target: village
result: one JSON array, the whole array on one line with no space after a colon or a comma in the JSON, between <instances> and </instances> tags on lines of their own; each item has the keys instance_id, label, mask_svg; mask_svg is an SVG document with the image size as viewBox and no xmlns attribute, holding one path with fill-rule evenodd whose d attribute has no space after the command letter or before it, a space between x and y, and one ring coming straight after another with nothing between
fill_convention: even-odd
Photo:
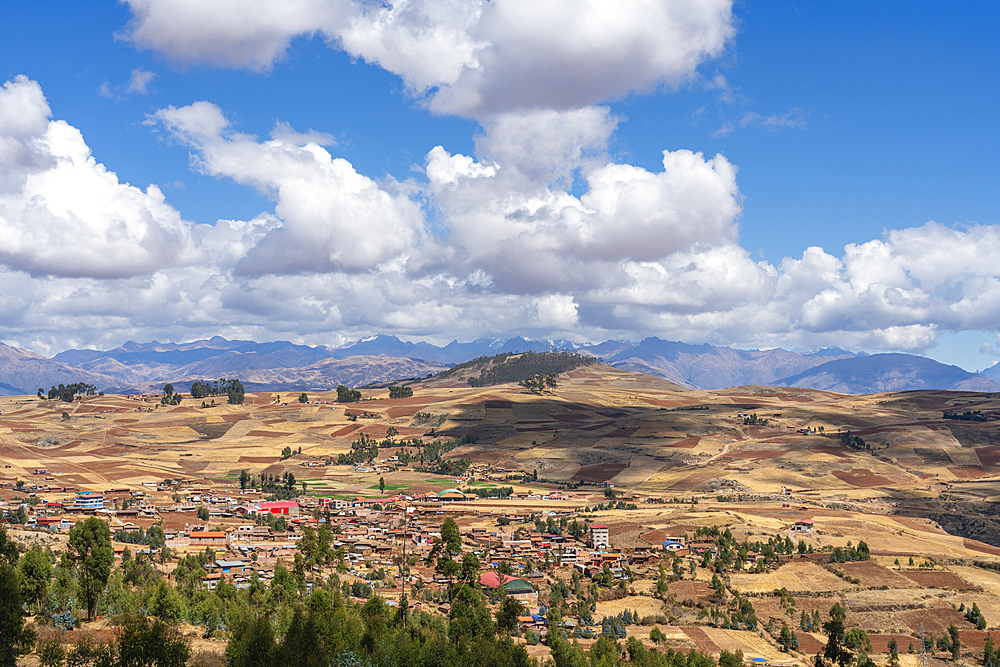
<instances>
[{"instance_id":1,"label":"village","mask_svg":"<svg viewBox=\"0 0 1000 667\"><path fill-rule=\"evenodd\" d=\"M990 629L1000 624L1000 547L946 533L937 522L898 514L898 488L934 495L963 487L950 480L958 454L939 467L891 464L843 443L841 415L856 414L856 400L838 403L819 393L681 392L669 385L602 366L562 374L558 394L541 402L512 386L471 390L457 382L419 385L411 398L387 399L381 389L357 403L339 404L332 392L305 396L250 393L243 405L207 405L190 398L165 406L162 395L85 397L73 402L4 398L0 430L7 454L0 476L0 509L14 539L26 548L41 546L57 561L72 528L95 516L108 525L118 567L143 561L177 588L252 592L293 581L301 594L336 585L344 598L360 605L377 598L409 614L451 618L457 592L473 584L496 616L508 599L520 603L509 631L534 659L547 660L555 628L585 648L605 637L633 640L646 649L738 653L757 664L806 665L827 641L822 625L835 604L848 610L847 626L866 632L878 662L888 661L890 643L899 646L901 665L942 658L935 643L921 658L922 634L939 640L953 627L964 651L981 656ZM856 431L932 460L891 421L910 421L914 409L929 425L918 441L957 451L941 436L940 415L958 398L944 395L934 403L871 403L871 428ZM184 625L190 640L212 648L219 637L196 625ZM978 461L992 461L992 448L979 447ZM974 604L982 618L960 612Z\"/></svg>"},{"instance_id":2,"label":"village","mask_svg":"<svg viewBox=\"0 0 1000 667\"><path fill-rule=\"evenodd\" d=\"M649 645L737 650L756 664L803 665L799 652L781 644L780 625L800 625L779 607L774 617L764 617L775 604L755 601L758 617L742 627L734 618L720 625L718 611L761 591L754 578L791 569L800 590L807 573L833 580L832 592L840 593L852 577L841 571L838 578L824 569L845 535L816 529L811 508L780 502L748 506L705 496L680 499L617 494L608 482L588 492L518 490L503 498L477 498L451 487L433 495L340 498L301 496L286 500L264 500L259 490L187 478L144 483L142 489L112 488L102 491L77 491L52 485L46 469L35 469L32 480L0 481L6 516L23 516L19 532L58 539L87 517L96 516L109 523L116 558L146 558L169 576L176 562L191 553L201 556L200 586L211 591L226 583L238 589L273 580L277 567L299 574L307 589L335 573L346 594L360 600L376 593L394 607L406 603L409 612L448 616L455 577L435 566L433 553L447 522L454 522L461 537L460 561L466 553L476 556L477 582L494 606L507 597L521 602L523 612L517 619L517 635L537 649L553 621L584 644L600 636L607 623L630 619L620 631ZM665 508L688 521L635 536L635 514ZM526 471L478 464L453 481L456 486L526 475ZM816 648L822 639L809 615L810 633L797 626L795 646ZM797 590L789 583L777 604L792 594L810 596L802 608L817 611L815 591ZM737 512L772 519L761 523L778 529L754 531L754 521L732 522ZM873 552L865 567L891 571L877 563L904 552ZM965 645L981 644L984 636L978 629L962 628ZM987 601L979 605L992 618L1000 607ZM899 633L868 633L883 644ZM759 635L750 629L760 621L773 634ZM826 524L832 528L838 517L830 516ZM560 605L567 614L549 613ZM960 591L977 587L958 583Z\"/></svg>"}]
</instances>

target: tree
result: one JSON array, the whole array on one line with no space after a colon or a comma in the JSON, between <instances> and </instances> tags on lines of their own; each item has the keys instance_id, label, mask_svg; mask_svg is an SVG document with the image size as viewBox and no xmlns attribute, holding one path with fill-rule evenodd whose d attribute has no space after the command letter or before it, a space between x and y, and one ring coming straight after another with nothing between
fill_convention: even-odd
<instances>
[{"instance_id":1,"label":"tree","mask_svg":"<svg viewBox=\"0 0 1000 667\"><path fill-rule=\"evenodd\" d=\"M534 394L540 395L547 390L550 391L556 388L557 384L554 374L545 374L539 373L531 377L527 378L517 383L522 387Z\"/></svg>"},{"instance_id":2,"label":"tree","mask_svg":"<svg viewBox=\"0 0 1000 667\"><path fill-rule=\"evenodd\" d=\"M357 402L361 400L361 391L350 389L343 385L338 385L337 390L338 397L337 400L340 403L344 403Z\"/></svg>"},{"instance_id":3,"label":"tree","mask_svg":"<svg viewBox=\"0 0 1000 667\"><path fill-rule=\"evenodd\" d=\"M462 566L454 560L461 551L461 536L455 518L449 517L443 522L441 530L441 538L436 538L426 559L426 563L434 563L436 572L449 579L449 600L453 599L453 580L461 572Z\"/></svg>"},{"instance_id":4,"label":"tree","mask_svg":"<svg viewBox=\"0 0 1000 667\"><path fill-rule=\"evenodd\" d=\"M96 386L80 382L68 385L59 384L58 387L52 386L47 395L48 399L52 400L57 398L65 402L73 403L77 395L94 395L96 392Z\"/></svg>"},{"instance_id":5,"label":"tree","mask_svg":"<svg viewBox=\"0 0 1000 667\"><path fill-rule=\"evenodd\" d=\"M413 391L411 387L393 385L388 388L389 392L389 399L408 398L413 396Z\"/></svg>"},{"instance_id":6,"label":"tree","mask_svg":"<svg viewBox=\"0 0 1000 667\"><path fill-rule=\"evenodd\" d=\"M895 639L890 639L887 644L889 655L889 663L890 667L899 667L900 661L899 662L898 644Z\"/></svg>"},{"instance_id":7,"label":"tree","mask_svg":"<svg viewBox=\"0 0 1000 667\"><path fill-rule=\"evenodd\" d=\"M208 521L210 517L210 513L208 508L202 505L198 507L197 511L197 515L198 519L204 521Z\"/></svg>"},{"instance_id":8,"label":"tree","mask_svg":"<svg viewBox=\"0 0 1000 667\"><path fill-rule=\"evenodd\" d=\"M303 391L298 398L298 402L302 404L308 403L308 398L307 394Z\"/></svg>"},{"instance_id":9,"label":"tree","mask_svg":"<svg viewBox=\"0 0 1000 667\"><path fill-rule=\"evenodd\" d=\"M182 396L179 393L175 395L173 385L168 383L164 386L163 393L160 403L163 405L180 405Z\"/></svg>"},{"instance_id":10,"label":"tree","mask_svg":"<svg viewBox=\"0 0 1000 667\"><path fill-rule=\"evenodd\" d=\"M1000 662L1000 651L996 651L991 636L988 635L984 643L983 663L984 667L996 667ZM911 653L912 651L912 643L911 645Z\"/></svg>"},{"instance_id":11,"label":"tree","mask_svg":"<svg viewBox=\"0 0 1000 667\"><path fill-rule=\"evenodd\" d=\"M152 525L146 533L150 549L159 550L165 548L166 535L162 527L158 525Z\"/></svg>"},{"instance_id":12,"label":"tree","mask_svg":"<svg viewBox=\"0 0 1000 667\"><path fill-rule=\"evenodd\" d=\"M275 663L279 665L294 665L304 667L324 667L329 664L320 637L316 622L312 614L307 614L297 608L281 645L277 647L275 654Z\"/></svg>"},{"instance_id":13,"label":"tree","mask_svg":"<svg viewBox=\"0 0 1000 667\"><path fill-rule=\"evenodd\" d=\"M838 602L834 604L830 611L830 620L823 624L823 630L829 639L822 651L822 657L842 667L846 667L852 662L854 657L849 649L845 645L845 626L846 612ZM817 660L817 667L820 661Z\"/></svg>"},{"instance_id":14,"label":"tree","mask_svg":"<svg viewBox=\"0 0 1000 667\"><path fill-rule=\"evenodd\" d=\"M70 530L68 545L69 549L73 554L72 558L79 568L79 579L78 583L81 596L87 605L88 620L93 620L96 613L97 601L110 576L114 558L110 532L105 522L96 517L90 517Z\"/></svg>"},{"instance_id":15,"label":"tree","mask_svg":"<svg viewBox=\"0 0 1000 667\"><path fill-rule=\"evenodd\" d=\"M663 598L668 593L668 581L665 569L662 563L659 566L658 576L656 584L656 590L657 596Z\"/></svg>"},{"instance_id":16,"label":"tree","mask_svg":"<svg viewBox=\"0 0 1000 667\"><path fill-rule=\"evenodd\" d=\"M151 615L168 624L175 625L183 618L183 603L177 591L164 580L160 578L151 601L150 610Z\"/></svg>"},{"instance_id":17,"label":"tree","mask_svg":"<svg viewBox=\"0 0 1000 667\"><path fill-rule=\"evenodd\" d=\"M115 664L121 667L183 667L190 656L190 649L176 628L172 627L157 620L151 623L144 615L127 615L124 622L119 628L116 634L118 655Z\"/></svg>"},{"instance_id":18,"label":"tree","mask_svg":"<svg viewBox=\"0 0 1000 667\"><path fill-rule=\"evenodd\" d=\"M19 558L19 554L16 543L9 538L6 527L0 523L0 562L5 562L12 566L16 566Z\"/></svg>"},{"instance_id":19,"label":"tree","mask_svg":"<svg viewBox=\"0 0 1000 667\"><path fill-rule=\"evenodd\" d=\"M741 650L737 649L735 653L729 652L728 650L722 649L718 662L718 667L743 667L744 663L744 656Z\"/></svg>"},{"instance_id":20,"label":"tree","mask_svg":"<svg viewBox=\"0 0 1000 667\"><path fill-rule=\"evenodd\" d=\"M957 627L953 624L948 626L948 631L950 638L950 647L952 658L955 662L959 659L961 650L961 644Z\"/></svg>"},{"instance_id":21,"label":"tree","mask_svg":"<svg viewBox=\"0 0 1000 667\"><path fill-rule=\"evenodd\" d=\"M453 556L458 554L461 550L462 541L460 531L454 518L449 517L442 523L441 534L441 538L444 542L447 549Z\"/></svg>"},{"instance_id":22,"label":"tree","mask_svg":"<svg viewBox=\"0 0 1000 667\"><path fill-rule=\"evenodd\" d=\"M476 555L470 552L463 554L461 565L460 578L464 584L478 589L480 576L481 563Z\"/></svg>"},{"instance_id":23,"label":"tree","mask_svg":"<svg viewBox=\"0 0 1000 667\"><path fill-rule=\"evenodd\" d=\"M783 624L779 638L779 643L782 647L784 651L788 652L799 648L799 643L795 633L791 630L787 624Z\"/></svg>"},{"instance_id":24,"label":"tree","mask_svg":"<svg viewBox=\"0 0 1000 667\"><path fill-rule=\"evenodd\" d=\"M725 599L725 593L726 589L724 584L717 574L713 574L711 585L715 592L715 596L721 599Z\"/></svg>"},{"instance_id":25,"label":"tree","mask_svg":"<svg viewBox=\"0 0 1000 667\"><path fill-rule=\"evenodd\" d=\"M844 634L844 646L851 650L858 651L870 652L872 648L869 637L864 629L860 628L853 628Z\"/></svg>"},{"instance_id":26,"label":"tree","mask_svg":"<svg viewBox=\"0 0 1000 667\"><path fill-rule=\"evenodd\" d=\"M226 389L227 399L229 404L233 404L242 405L245 399L245 391L241 382L237 379L229 380L222 379L220 382Z\"/></svg>"},{"instance_id":27,"label":"tree","mask_svg":"<svg viewBox=\"0 0 1000 667\"><path fill-rule=\"evenodd\" d=\"M517 600L511 597L505 597L500 604L496 614L496 626L498 631L510 633L516 633L518 626L518 617L522 616L525 612L525 608L523 604Z\"/></svg>"},{"instance_id":28,"label":"tree","mask_svg":"<svg viewBox=\"0 0 1000 667\"><path fill-rule=\"evenodd\" d=\"M385 486L385 482L384 477L380 476L379 481L380 494L384 494Z\"/></svg>"},{"instance_id":29,"label":"tree","mask_svg":"<svg viewBox=\"0 0 1000 667\"><path fill-rule=\"evenodd\" d=\"M321 562L318 547L318 543L315 529L308 525L304 526L302 536L298 542L297 547L303 558L305 566L311 568Z\"/></svg>"},{"instance_id":30,"label":"tree","mask_svg":"<svg viewBox=\"0 0 1000 667\"><path fill-rule=\"evenodd\" d=\"M480 593L477 588L470 586L462 586L454 596L449 618L448 634L453 641L476 638L488 638L493 636L496 631L492 616L486 606Z\"/></svg>"},{"instance_id":31,"label":"tree","mask_svg":"<svg viewBox=\"0 0 1000 667\"><path fill-rule=\"evenodd\" d=\"M32 629L24 625L24 620L27 615L23 603L18 573L11 564L4 562L0 565L0 667L15 667L17 656L30 651L35 639L35 635Z\"/></svg>"},{"instance_id":32,"label":"tree","mask_svg":"<svg viewBox=\"0 0 1000 667\"><path fill-rule=\"evenodd\" d=\"M25 602L30 605L38 605L46 594L48 587L53 575L52 563L48 554L37 544L21 557L18 568L22 583L21 588Z\"/></svg>"}]
</instances>

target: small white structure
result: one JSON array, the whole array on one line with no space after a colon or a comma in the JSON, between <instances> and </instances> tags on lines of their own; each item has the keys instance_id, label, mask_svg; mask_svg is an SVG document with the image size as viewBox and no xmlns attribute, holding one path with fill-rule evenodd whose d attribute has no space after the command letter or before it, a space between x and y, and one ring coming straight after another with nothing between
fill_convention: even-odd
<instances>
[{"instance_id":1,"label":"small white structure","mask_svg":"<svg viewBox=\"0 0 1000 667\"><path fill-rule=\"evenodd\" d=\"M811 534L814 522L810 519L804 519L795 522L790 529L790 532L798 534Z\"/></svg>"}]
</instances>

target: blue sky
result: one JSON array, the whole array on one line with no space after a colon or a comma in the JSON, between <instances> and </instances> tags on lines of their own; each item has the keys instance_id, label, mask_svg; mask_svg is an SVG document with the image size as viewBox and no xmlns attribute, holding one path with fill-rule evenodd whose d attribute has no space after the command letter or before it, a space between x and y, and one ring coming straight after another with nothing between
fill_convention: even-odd
<instances>
[{"instance_id":1,"label":"blue sky","mask_svg":"<svg viewBox=\"0 0 1000 667\"><path fill-rule=\"evenodd\" d=\"M376 9L355 1L219 3L198 15L180 0L136 0L124 3L7 3L0 32L0 161L9 178L0 181L0 264L4 281L0 339L48 354L74 346L114 347L127 339L189 340L212 335L333 345L378 331L437 342L495 335L556 336L581 341L645 336L748 347L839 348L919 352L973 370L993 363L1000 312L997 117L1000 64L992 33L1000 11L993 3L950 6L914 3L553 2L543 17L532 3L423 0Z\"/></svg>"}]
</instances>

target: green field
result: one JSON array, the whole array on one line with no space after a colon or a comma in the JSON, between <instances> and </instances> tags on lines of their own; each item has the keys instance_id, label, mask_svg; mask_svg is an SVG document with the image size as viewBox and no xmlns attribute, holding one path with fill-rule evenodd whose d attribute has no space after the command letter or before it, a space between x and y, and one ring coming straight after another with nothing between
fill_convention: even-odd
<instances>
[{"instance_id":1,"label":"green field","mask_svg":"<svg viewBox=\"0 0 1000 667\"><path fill-rule=\"evenodd\" d=\"M409 489L412 485L409 484L398 483L394 484L386 484L385 487L386 490L396 491ZM369 489L380 489L380 486L377 484L365 488Z\"/></svg>"}]
</instances>

